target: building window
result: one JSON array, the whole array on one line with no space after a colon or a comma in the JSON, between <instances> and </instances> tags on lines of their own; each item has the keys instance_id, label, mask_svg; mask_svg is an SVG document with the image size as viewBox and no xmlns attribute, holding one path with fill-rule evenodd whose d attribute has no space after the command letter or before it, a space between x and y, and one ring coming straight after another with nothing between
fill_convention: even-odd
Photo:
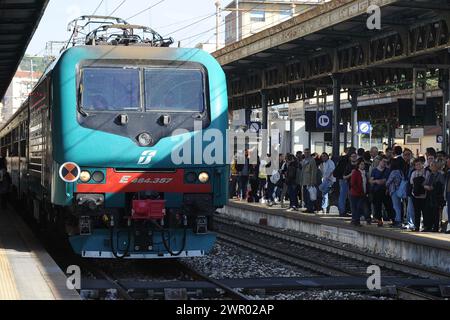
<instances>
[{"instance_id":1,"label":"building window","mask_svg":"<svg viewBox=\"0 0 450 320\"><path fill-rule=\"evenodd\" d=\"M265 22L265 12L263 11L251 11L250 16L250 20L253 22Z\"/></svg>"}]
</instances>

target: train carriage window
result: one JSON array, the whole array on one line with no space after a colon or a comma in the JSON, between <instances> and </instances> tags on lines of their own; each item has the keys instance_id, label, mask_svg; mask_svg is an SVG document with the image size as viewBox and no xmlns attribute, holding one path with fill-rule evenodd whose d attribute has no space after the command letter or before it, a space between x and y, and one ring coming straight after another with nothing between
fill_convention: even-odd
<instances>
[{"instance_id":1,"label":"train carriage window","mask_svg":"<svg viewBox=\"0 0 450 320\"><path fill-rule=\"evenodd\" d=\"M84 110L91 111L139 111L140 107L140 73L138 69L115 68L83 68L81 91L82 97L82 102L81 106Z\"/></svg>"},{"instance_id":2,"label":"train carriage window","mask_svg":"<svg viewBox=\"0 0 450 320\"><path fill-rule=\"evenodd\" d=\"M175 112L179 111L194 112L204 112L205 108L205 84L204 75L202 71L198 69L162 68L150 68L145 70L145 106L147 111L171 111Z\"/></svg>"}]
</instances>

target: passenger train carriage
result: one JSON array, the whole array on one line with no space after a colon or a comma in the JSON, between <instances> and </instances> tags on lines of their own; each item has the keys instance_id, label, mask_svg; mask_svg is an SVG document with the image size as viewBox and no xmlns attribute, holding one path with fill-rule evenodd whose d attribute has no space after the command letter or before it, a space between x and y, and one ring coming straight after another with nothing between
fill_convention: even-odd
<instances>
[{"instance_id":1,"label":"passenger train carriage","mask_svg":"<svg viewBox=\"0 0 450 320\"><path fill-rule=\"evenodd\" d=\"M200 50L139 45L103 44L75 46L66 50L48 69L24 104L0 131L1 152L6 158L13 182L13 192L20 201L28 204L35 218L40 221L54 224L65 230L74 251L85 258L138 258L142 259L199 256L208 252L214 244L215 234L209 230L214 211L225 204L227 197L228 168L225 160L213 165L193 160L207 145L202 139L200 129L216 129L225 135L228 124L226 80L222 69L212 56ZM191 160L180 164L173 163L172 152L183 145L192 145L192 153L182 156ZM173 137L173 133L177 128L186 130ZM200 140L200 149L193 144Z\"/></svg>"}]
</instances>

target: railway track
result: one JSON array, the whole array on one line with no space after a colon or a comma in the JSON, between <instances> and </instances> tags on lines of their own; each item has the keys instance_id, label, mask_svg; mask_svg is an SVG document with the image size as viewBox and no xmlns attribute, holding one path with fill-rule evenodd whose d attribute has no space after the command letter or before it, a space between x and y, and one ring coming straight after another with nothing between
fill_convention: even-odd
<instances>
[{"instance_id":1,"label":"railway track","mask_svg":"<svg viewBox=\"0 0 450 320\"><path fill-rule=\"evenodd\" d=\"M249 300L249 298L222 281L214 279L192 268L187 264L180 260L174 260L172 268L177 271L172 280L168 279L162 282L149 280L143 281L136 279L132 281L128 280L122 280L111 272L104 271L93 262L89 261L81 261L80 266L86 276L89 274L89 278L85 278L82 283L87 283L87 287L82 285L82 291L89 293L91 292L106 291L112 289L116 291L119 299L124 300L134 300L151 299L149 292L156 288L164 290L164 294L159 296L169 299L187 299L187 287L194 288L205 288L217 291L216 298L239 300ZM189 281L181 281L175 280L179 277L178 272L184 273L186 278L193 279ZM202 294L197 294L197 298L202 298ZM89 298L89 294L84 295ZM99 296L98 293L93 296ZM217 289L221 290L218 293Z\"/></svg>"},{"instance_id":2,"label":"railway track","mask_svg":"<svg viewBox=\"0 0 450 320\"><path fill-rule=\"evenodd\" d=\"M333 277L340 276L369 276L366 272L369 265L376 265L382 268L383 283L390 285L389 276L399 276L441 280L450 282L450 275L440 271L392 260L355 249L336 244L329 241L308 237L292 232L269 227L256 225L223 216L215 216L215 228L218 233L218 239L277 259L305 269L311 270L319 274ZM442 299L437 296L405 286L394 286L398 298L420 300Z\"/></svg>"},{"instance_id":3,"label":"railway track","mask_svg":"<svg viewBox=\"0 0 450 320\"><path fill-rule=\"evenodd\" d=\"M226 295L235 300L249 300L249 298L238 291L236 289L232 288L226 284L222 281L215 279L212 278L203 273L202 273L195 269L191 267L187 264L181 261L178 261L178 264L185 268L186 271L192 275L194 279L203 280L208 282L214 285L224 291Z\"/></svg>"}]
</instances>

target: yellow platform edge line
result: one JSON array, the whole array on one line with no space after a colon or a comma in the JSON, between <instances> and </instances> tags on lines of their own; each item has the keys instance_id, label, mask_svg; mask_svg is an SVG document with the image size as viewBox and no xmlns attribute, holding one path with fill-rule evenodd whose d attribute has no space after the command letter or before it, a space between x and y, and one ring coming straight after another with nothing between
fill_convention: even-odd
<instances>
[{"instance_id":1,"label":"yellow platform edge line","mask_svg":"<svg viewBox=\"0 0 450 320\"><path fill-rule=\"evenodd\" d=\"M20 295L16 286L14 275L5 250L4 250L0 240L0 300L20 300Z\"/></svg>"}]
</instances>

